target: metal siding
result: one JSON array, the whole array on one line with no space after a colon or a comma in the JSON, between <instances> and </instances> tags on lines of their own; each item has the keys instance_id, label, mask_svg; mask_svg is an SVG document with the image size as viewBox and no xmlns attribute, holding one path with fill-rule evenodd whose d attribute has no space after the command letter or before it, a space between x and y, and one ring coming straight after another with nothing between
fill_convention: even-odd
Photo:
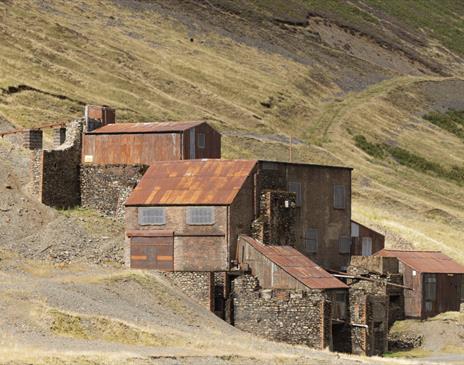
<instances>
[{"instance_id":1,"label":"metal siding","mask_svg":"<svg viewBox=\"0 0 464 365\"><path fill-rule=\"evenodd\" d=\"M174 250L173 246L174 242L173 236L155 237L139 237L135 236L130 238L131 268L144 269L149 269L165 271L173 271L174 255Z\"/></svg>"},{"instance_id":2,"label":"metal siding","mask_svg":"<svg viewBox=\"0 0 464 365\"><path fill-rule=\"evenodd\" d=\"M311 289L348 288L345 284L330 274L292 247L288 246L271 246L265 245L247 236L240 236L239 241L241 247L245 247L245 261L240 264L249 264L253 274L259 278L262 287L284 289L295 289L301 285ZM277 267L273 275L272 268L275 264ZM240 250L237 258L241 261L240 254Z\"/></svg>"},{"instance_id":3,"label":"metal siding","mask_svg":"<svg viewBox=\"0 0 464 365\"><path fill-rule=\"evenodd\" d=\"M166 162L160 162L150 167L137 186L130 195L126 202L126 206L143 205L227 205L231 204L256 165L256 161L240 160L190 160Z\"/></svg>"}]
</instances>

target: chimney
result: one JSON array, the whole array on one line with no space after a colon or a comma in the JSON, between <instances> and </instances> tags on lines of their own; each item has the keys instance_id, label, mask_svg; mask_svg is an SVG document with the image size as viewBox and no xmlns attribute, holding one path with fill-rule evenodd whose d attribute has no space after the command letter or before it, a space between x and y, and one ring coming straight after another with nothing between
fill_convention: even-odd
<instances>
[{"instance_id":1,"label":"chimney","mask_svg":"<svg viewBox=\"0 0 464 365\"><path fill-rule=\"evenodd\" d=\"M34 150L43 148L43 134L42 130L38 129L29 129L24 132L23 133L23 147L27 149Z\"/></svg>"}]
</instances>

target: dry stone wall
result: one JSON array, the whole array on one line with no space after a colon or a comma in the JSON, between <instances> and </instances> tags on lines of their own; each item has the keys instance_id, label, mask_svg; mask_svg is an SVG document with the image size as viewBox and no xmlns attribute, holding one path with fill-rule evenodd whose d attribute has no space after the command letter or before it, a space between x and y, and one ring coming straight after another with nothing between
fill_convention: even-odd
<instances>
[{"instance_id":1,"label":"dry stone wall","mask_svg":"<svg viewBox=\"0 0 464 365\"><path fill-rule=\"evenodd\" d=\"M213 297L214 273L210 272L165 272L164 275L171 283L189 297L191 298L207 309L212 311L214 308Z\"/></svg>"},{"instance_id":2,"label":"dry stone wall","mask_svg":"<svg viewBox=\"0 0 464 365\"><path fill-rule=\"evenodd\" d=\"M242 330L268 339L295 344L300 344L319 349L330 347L331 339L331 327L330 323L331 303L326 301L320 292L311 293L294 290L260 290L258 279L250 275L244 275L234 280L233 285L233 325Z\"/></svg>"},{"instance_id":3,"label":"dry stone wall","mask_svg":"<svg viewBox=\"0 0 464 365\"><path fill-rule=\"evenodd\" d=\"M90 208L95 209L108 216L116 217L122 219L124 218L124 204L127 198L147 170L148 166L144 165L82 165L80 169L80 179L81 205L86 208Z\"/></svg>"}]
</instances>

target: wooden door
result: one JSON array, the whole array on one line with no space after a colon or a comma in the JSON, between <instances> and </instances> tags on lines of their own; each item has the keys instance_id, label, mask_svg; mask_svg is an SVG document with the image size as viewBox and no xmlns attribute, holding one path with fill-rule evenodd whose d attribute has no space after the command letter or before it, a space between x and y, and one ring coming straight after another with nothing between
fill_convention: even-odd
<instances>
[{"instance_id":1,"label":"wooden door","mask_svg":"<svg viewBox=\"0 0 464 365\"><path fill-rule=\"evenodd\" d=\"M150 269L164 271L173 271L173 264L174 236L163 236L159 237L155 236L132 236L130 243L131 268L144 269Z\"/></svg>"}]
</instances>

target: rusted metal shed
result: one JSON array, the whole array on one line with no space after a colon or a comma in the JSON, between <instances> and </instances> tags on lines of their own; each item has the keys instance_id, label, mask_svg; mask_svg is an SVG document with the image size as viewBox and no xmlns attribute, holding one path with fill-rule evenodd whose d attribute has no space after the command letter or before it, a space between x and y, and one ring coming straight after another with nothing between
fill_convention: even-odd
<instances>
[{"instance_id":1,"label":"rusted metal shed","mask_svg":"<svg viewBox=\"0 0 464 365\"><path fill-rule=\"evenodd\" d=\"M352 220L351 223L351 234L352 240L351 255L356 256L370 256L375 253L383 249L385 245L385 236L377 232L372 229Z\"/></svg>"},{"instance_id":2,"label":"rusted metal shed","mask_svg":"<svg viewBox=\"0 0 464 365\"><path fill-rule=\"evenodd\" d=\"M403 275L404 285L414 290L405 290L404 294L405 298L405 314L407 317L424 318L430 317L446 311L459 311L463 295L464 281L464 267L439 251L412 251L390 250L384 249L375 254L379 256L396 257L400 263L399 268Z\"/></svg>"},{"instance_id":3,"label":"rusted metal shed","mask_svg":"<svg viewBox=\"0 0 464 365\"><path fill-rule=\"evenodd\" d=\"M82 162L96 164L152 164L157 161L211 158L221 158L221 134L204 121L193 121L191 122L132 123L118 123L108 124L84 134L82 152Z\"/></svg>"}]
</instances>

